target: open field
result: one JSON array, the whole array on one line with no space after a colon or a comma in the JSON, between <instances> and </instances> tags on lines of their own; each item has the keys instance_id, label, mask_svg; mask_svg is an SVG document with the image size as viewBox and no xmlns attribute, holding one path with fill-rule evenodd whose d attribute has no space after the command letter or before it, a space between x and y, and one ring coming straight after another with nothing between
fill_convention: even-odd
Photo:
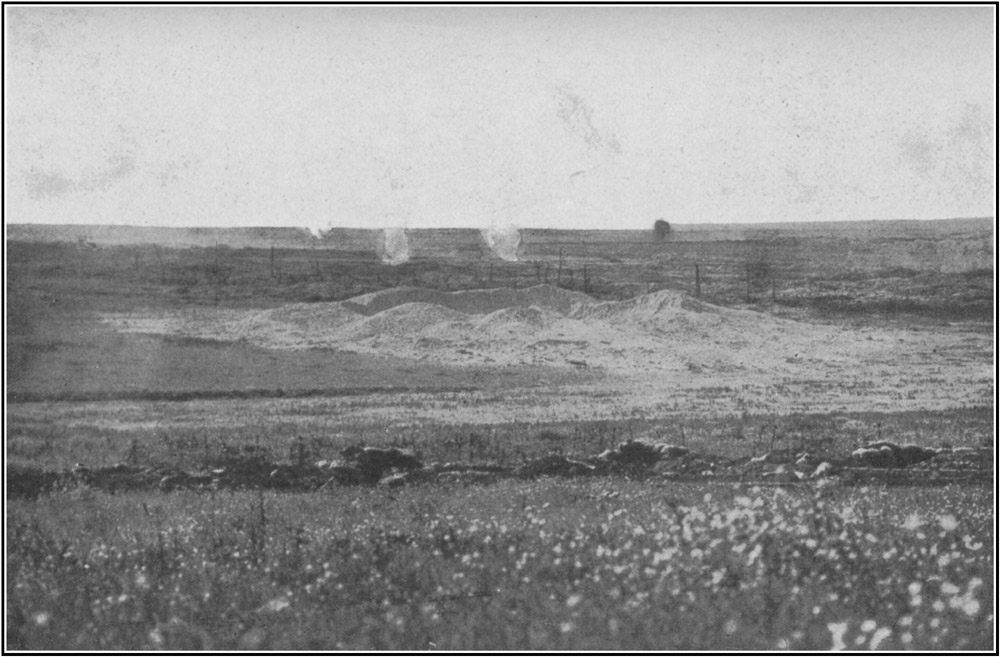
<instances>
[{"instance_id":1,"label":"open field","mask_svg":"<svg viewBox=\"0 0 1000 657\"><path fill-rule=\"evenodd\" d=\"M416 486L401 494L393 489L337 489L322 494L192 493L111 495L80 489L8 506L8 647L43 649L334 649L357 650L543 649L928 649L989 649L993 640L993 521L989 488L791 490L751 488L720 484L653 484L613 480L512 482L485 486Z\"/></svg>"},{"instance_id":2,"label":"open field","mask_svg":"<svg viewBox=\"0 0 1000 657\"><path fill-rule=\"evenodd\" d=\"M995 324L991 219L913 224L695 229L681 226L665 244L636 231L523 231L516 263L495 258L476 231L409 231L413 259L395 267L377 259L374 231L334 232L319 241L288 231L173 233L94 229L80 235L22 228L8 236L6 437L8 517L7 648L41 649L919 649L989 649L994 639ZM349 455L360 446L406 449L421 468L386 467L369 482L348 481L360 466ZM615 461L626 445L673 445L682 457L655 456L647 464ZM906 446L921 462L884 461L858 447L879 441ZM118 492L97 472L132 477Z\"/></svg>"}]
</instances>

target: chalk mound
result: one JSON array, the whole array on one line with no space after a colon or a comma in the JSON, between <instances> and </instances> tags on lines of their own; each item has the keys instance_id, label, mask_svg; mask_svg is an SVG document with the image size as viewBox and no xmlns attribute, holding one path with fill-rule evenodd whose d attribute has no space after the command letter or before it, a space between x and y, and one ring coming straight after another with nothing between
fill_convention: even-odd
<instances>
[{"instance_id":1,"label":"chalk mound","mask_svg":"<svg viewBox=\"0 0 1000 657\"><path fill-rule=\"evenodd\" d=\"M424 288L398 287L362 295L340 303L345 308L364 315L372 315L403 304L415 302L433 304L466 314L486 314L507 308L535 306L551 308L563 314L569 314L575 307L597 304L589 295L546 285L539 285L525 289L499 288L495 289L448 292Z\"/></svg>"},{"instance_id":2,"label":"chalk mound","mask_svg":"<svg viewBox=\"0 0 1000 657\"><path fill-rule=\"evenodd\" d=\"M816 345L828 343L827 333L755 312L722 308L695 300L678 291L664 290L621 301L600 302L587 295L545 284L523 289L506 288L450 292L412 287L391 288L338 302L295 304L269 310L230 314L214 322L206 320L188 324L163 323L159 331L220 340L242 340L266 348L301 349L324 348L456 364L538 365L572 368L600 368L633 374L639 372L677 378L705 371L743 372L752 364L779 372L794 370L798 353L810 353ZM132 330L150 326L148 321Z\"/></svg>"},{"instance_id":3,"label":"chalk mound","mask_svg":"<svg viewBox=\"0 0 1000 657\"><path fill-rule=\"evenodd\" d=\"M587 295L548 285L540 285L524 289L505 288L449 292L413 287L392 288L329 304L302 304L272 311L268 319L255 325L266 333L268 321L276 322L269 335L260 336L265 343L280 335L287 346L290 337L299 336L302 348L323 344L342 349L456 363L539 364L570 367L656 367L677 372L685 366L684 355L696 343L719 354L717 341L706 337L726 339L746 334L745 321L760 322L760 315L744 319L740 314L696 301L677 291L664 290L623 301L600 302ZM295 324L292 332L276 325Z\"/></svg>"},{"instance_id":4,"label":"chalk mound","mask_svg":"<svg viewBox=\"0 0 1000 657\"><path fill-rule=\"evenodd\" d=\"M486 330L518 326L528 327L539 329L551 324L557 316L552 310L534 305L527 307L519 306L504 308L488 314L475 322L476 327Z\"/></svg>"},{"instance_id":5,"label":"chalk mound","mask_svg":"<svg viewBox=\"0 0 1000 657\"><path fill-rule=\"evenodd\" d=\"M483 315L514 308L536 308L578 319L653 321L685 313L718 313L724 309L691 298L679 291L663 290L622 301L600 302L585 294L548 285L539 285L524 289L499 288L495 289L448 292L423 288L399 287L362 295L339 303L342 308L364 315L369 316L409 303L431 304L469 315Z\"/></svg>"},{"instance_id":6,"label":"chalk mound","mask_svg":"<svg viewBox=\"0 0 1000 657\"><path fill-rule=\"evenodd\" d=\"M669 319L678 315L689 313L718 313L724 309L691 298L681 292L673 290L662 290L657 292L642 295L628 300L582 305L576 309L574 316L585 319L624 320L645 322ZM724 312L739 312L726 310Z\"/></svg>"},{"instance_id":7,"label":"chalk mound","mask_svg":"<svg viewBox=\"0 0 1000 657\"><path fill-rule=\"evenodd\" d=\"M254 314L250 320L252 324L258 325L269 322L277 322L294 325L304 328L309 328L315 326L338 326L358 319L358 313L341 303L334 302L328 303L292 304Z\"/></svg>"},{"instance_id":8,"label":"chalk mound","mask_svg":"<svg viewBox=\"0 0 1000 657\"><path fill-rule=\"evenodd\" d=\"M407 302L342 326L336 333L337 337L346 342L376 337L402 339L417 334L449 333L457 328L455 324L465 325L469 322L467 315L440 305L421 302Z\"/></svg>"}]
</instances>

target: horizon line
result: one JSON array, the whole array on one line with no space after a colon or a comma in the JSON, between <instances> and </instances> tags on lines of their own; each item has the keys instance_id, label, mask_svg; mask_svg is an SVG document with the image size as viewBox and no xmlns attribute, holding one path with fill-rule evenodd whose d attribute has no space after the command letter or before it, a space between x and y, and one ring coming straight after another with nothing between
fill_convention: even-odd
<instances>
[{"instance_id":1,"label":"horizon line","mask_svg":"<svg viewBox=\"0 0 1000 657\"><path fill-rule=\"evenodd\" d=\"M803 225L906 222L917 223L956 221L972 221L995 220L995 215L928 218L839 219L756 222L716 222L694 223L668 222L671 227L682 227L688 230L692 229L720 227L786 226ZM102 223L13 222L4 221L5 227L16 226L83 227L105 227L191 230L204 229L227 230L260 229L275 229L313 231L312 227L301 225L249 224L243 225L186 225ZM389 229L402 229L406 231L423 230L466 230L485 231L494 228L513 228L517 230L538 230L572 232L579 231L597 231L626 232L651 230L652 225L641 228L554 227L522 226L513 223L502 226L408 226L392 225L384 226L340 225L317 229L323 232L338 230L360 230L383 231Z\"/></svg>"}]
</instances>

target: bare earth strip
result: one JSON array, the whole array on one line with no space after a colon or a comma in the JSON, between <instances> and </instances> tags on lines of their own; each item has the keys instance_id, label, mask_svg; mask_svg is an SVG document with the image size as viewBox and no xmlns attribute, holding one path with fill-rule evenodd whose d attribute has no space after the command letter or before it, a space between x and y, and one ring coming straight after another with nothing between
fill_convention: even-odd
<instances>
[{"instance_id":1,"label":"bare earth strip","mask_svg":"<svg viewBox=\"0 0 1000 657\"><path fill-rule=\"evenodd\" d=\"M121 331L241 342L273 350L335 349L408 359L417 364L460 366L543 366L601 374L595 383L480 391L376 394L355 397L171 402L18 404L8 410L13 419L54 412L61 422L125 428L241 425L260 427L287 421L322 424L378 422L396 426L430 422L446 424L668 417L673 416L931 410L992 404L995 385L992 339L988 333L959 327L853 328L781 319L764 313L716 307L672 291L662 291L621 302L598 302L582 294L542 285L524 290L507 289L450 293L414 288L396 288L336 303L295 304L264 311L198 309L179 312L105 315L105 322Z\"/></svg>"}]
</instances>

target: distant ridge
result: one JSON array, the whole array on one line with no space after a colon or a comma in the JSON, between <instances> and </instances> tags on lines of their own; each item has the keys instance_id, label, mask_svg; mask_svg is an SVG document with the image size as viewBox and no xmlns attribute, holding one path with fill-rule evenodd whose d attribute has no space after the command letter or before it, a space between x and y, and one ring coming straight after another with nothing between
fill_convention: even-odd
<instances>
[{"instance_id":1,"label":"distant ridge","mask_svg":"<svg viewBox=\"0 0 1000 657\"><path fill-rule=\"evenodd\" d=\"M350 250L374 250L381 232L369 229L337 228L321 239L314 238L308 229L291 227L176 227L109 225L6 224L6 240L52 242L90 242L99 246L153 244L174 248L227 246L237 248L249 247L262 248L276 247L281 248L334 248Z\"/></svg>"},{"instance_id":2,"label":"distant ridge","mask_svg":"<svg viewBox=\"0 0 1000 657\"><path fill-rule=\"evenodd\" d=\"M119 225L27 224L8 223L5 227L6 239L12 241L91 243L99 246L153 244L177 248L227 246L235 248L309 248L357 251L375 251L382 235L382 229L360 228L332 228L316 239L306 228L284 227L172 227ZM668 240L678 242L760 240L802 237L826 237L856 239L887 239L988 238L993 232L994 218L985 217L929 220L880 220L829 222L803 222L740 224L673 224ZM489 251L478 228L418 228L406 230L412 248L429 256L445 256L450 252ZM585 230L525 228L520 231L523 248L535 243L628 242L652 242L653 238L651 222L649 230Z\"/></svg>"},{"instance_id":3,"label":"distant ridge","mask_svg":"<svg viewBox=\"0 0 1000 657\"><path fill-rule=\"evenodd\" d=\"M990 236L995 222L991 217L924 220L872 220L825 222L780 222L748 224L672 224L668 241L729 241L808 237L826 237L856 239L878 238L885 239L901 238L932 239L943 237L958 238ZM529 241L572 241L585 235L601 236L616 241L652 241L652 223L649 230L591 230L525 229L521 231L522 239Z\"/></svg>"}]
</instances>

